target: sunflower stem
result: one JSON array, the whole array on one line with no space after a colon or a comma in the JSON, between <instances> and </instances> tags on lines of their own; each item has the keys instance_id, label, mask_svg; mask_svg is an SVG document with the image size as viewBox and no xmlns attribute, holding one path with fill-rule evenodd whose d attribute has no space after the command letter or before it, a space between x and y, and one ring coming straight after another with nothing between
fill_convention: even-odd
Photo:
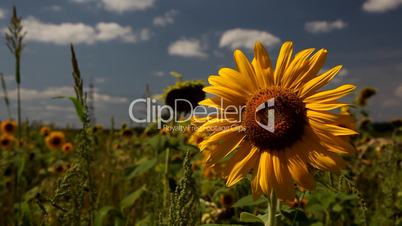
<instances>
[{"instance_id":1,"label":"sunflower stem","mask_svg":"<svg viewBox=\"0 0 402 226\"><path fill-rule=\"evenodd\" d=\"M274 192L275 191L272 191L270 196L268 200L268 218L265 224L265 226L275 226L276 224L276 216L277 206L278 200Z\"/></svg>"}]
</instances>

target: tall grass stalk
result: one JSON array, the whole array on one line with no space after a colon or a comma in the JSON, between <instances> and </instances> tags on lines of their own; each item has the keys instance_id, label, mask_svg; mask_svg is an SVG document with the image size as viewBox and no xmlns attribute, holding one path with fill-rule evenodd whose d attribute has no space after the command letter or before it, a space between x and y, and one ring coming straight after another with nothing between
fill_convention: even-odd
<instances>
[{"instance_id":1,"label":"tall grass stalk","mask_svg":"<svg viewBox=\"0 0 402 226\"><path fill-rule=\"evenodd\" d=\"M77 145L76 156L73 161L72 167L65 174L58 186L53 202L60 203L58 204L68 211L62 213L61 221L63 225L94 225L95 197L93 180L91 170L91 163L93 160L93 143L88 131L90 127L90 124L86 99L83 89L83 83L76 56L73 45L71 45L72 64L73 70L74 88L76 96L74 100L77 109L77 113L81 111L82 128L79 134L76 138Z\"/></svg>"},{"instance_id":2,"label":"tall grass stalk","mask_svg":"<svg viewBox=\"0 0 402 226\"><path fill-rule=\"evenodd\" d=\"M4 101L7 109L8 118L11 119L12 117L8 95L6 83L4 78L4 74L0 72L0 77L2 85L3 93L4 97Z\"/></svg>"},{"instance_id":3,"label":"tall grass stalk","mask_svg":"<svg viewBox=\"0 0 402 226\"><path fill-rule=\"evenodd\" d=\"M21 179L19 177L19 165L21 161L20 150L19 150L21 143L21 127L22 129L21 120L21 103L20 86L21 82L20 67L22 51L24 47L23 41L26 34L23 30L22 19L18 17L16 7L14 6L8 29L5 33L6 44L10 51L13 55L15 59L15 76L17 87L17 114L18 116L17 121L18 125L17 132L18 148L16 154L17 164L15 165L14 192L14 198L13 196L14 203L18 203L18 209L16 212L15 225L19 225L19 214L21 209L20 196L21 198L19 184Z\"/></svg>"},{"instance_id":4,"label":"tall grass stalk","mask_svg":"<svg viewBox=\"0 0 402 226\"><path fill-rule=\"evenodd\" d=\"M17 87L17 100L18 128L17 135L19 141L21 138L21 98L20 89L21 79L20 70L21 56L25 45L23 43L26 33L23 29L22 20L17 13L16 7L14 5L13 9L13 13L11 17L8 29L5 34L6 42L7 46L11 52L14 56L15 60L15 76Z\"/></svg>"}]
</instances>

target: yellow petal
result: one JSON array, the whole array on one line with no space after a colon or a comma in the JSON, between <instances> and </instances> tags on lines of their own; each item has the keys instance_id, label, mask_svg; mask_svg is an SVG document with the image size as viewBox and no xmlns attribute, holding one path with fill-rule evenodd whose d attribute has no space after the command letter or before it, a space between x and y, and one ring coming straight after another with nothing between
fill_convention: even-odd
<instances>
[{"instance_id":1,"label":"yellow petal","mask_svg":"<svg viewBox=\"0 0 402 226\"><path fill-rule=\"evenodd\" d=\"M243 134L244 133L240 132L242 127L241 126L238 126L231 128L214 134L207 139L200 143L200 149L203 150L213 143L217 143L219 141L223 140L227 137L231 137L240 136L240 138Z\"/></svg>"},{"instance_id":2,"label":"yellow petal","mask_svg":"<svg viewBox=\"0 0 402 226\"><path fill-rule=\"evenodd\" d=\"M301 51L295 55L295 58L294 58L285 72L286 79L284 79L284 81L282 85L287 88L290 88L295 79L307 69L308 65L307 59L308 57L314 50L315 49L312 48Z\"/></svg>"},{"instance_id":3,"label":"yellow petal","mask_svg":"<svg viewBox=\"0 0 402 226\"><path fill-rule=\"evenodd\" d=\"M238 182L245 176L249 173L252 168L257 166L257 163L259 159L258 148L254 147L250 150L250 151L248 155L234 166L227 179L226 184L229 188Z\"/></svg>"},{"instance_id":4,"label":"yellow petal","mask_svg":"<svg viewBox=\"0 0 402 226\"><path fill-rule=\"evenodd\" d=\"M334 171L338 171L346 165L344 161L341 157L336 154L332 152L326 151L325 147L324 147L320 144L316 140L307 138L308 139L304 139L304 141L303 145L310 165L311 165L315 168L322 170Z\"/></svg>"},{"instance_id":5,"label":"yellow petal","mask_svg":"<svg viewBox=\"0 0 402 226\"><path fill-rule=\"evenodd\" d=\"M325 62L326 57L328 52L326 49L321 49L308 60L308 69L303 73L299 76L297 78L293 83L293 85L289 88L295 89L299 89L302 85L310 80L315 77Z\"/></svg>"},{"instance_id":6,"label":"yellow petal","mask_svg":"<svg viewBox=\"0 0 402 226\"><path fill-rule=\"evenodd\" d=\"M224 99L230 103L234 105L239 106L243 105L247 102L247 98L243 95L231 89L225 87L217 86L210 86L203 88L203 91L207 93L213 94Z\"/></svg>"},{"instance_id":7,"label":"yellow petal","mask_svg":"<svg viewBox=\"0 0 402 226\"><path fill-rule=\"evenodd\" d=\"M241 74L240 72L235 70L231 68L221 68L218 73L218 74L224 78L228 79L232 82L230 83L236 83L242 87L245 91L250 92L254 91L255 89L253 85L250 81L250 79L248 75Z\"/></svg>"},{"instance_id":8,"label":"yellow petal","mask_svg":"<svg viewBox=\"0 0 402 226\"><path fill-rule=\"evenodd\" d=\"M344 103L340 103L333 101L334 102L318 103L314 102L310 103L306 103L306 108L309 109L316 111L327 111L342 107L348 106L349 104Z\"/></svg>"},{"instance_id":9,"label":"yellow petal","mask_svg":"<svg viewBox=\"0 0 402 226\"><path fill-rule=\"evenodd\" d=\"M214 132L221 131L224 129L234 125L236 123L230 119L212 118L214 119L210 119L200 126L196 131L201 133L206 131L209 132ZM236 119L231 119L234 120Z\"/></svg>"},{"instance_id":10,"label":"yellow petal","mask_svg":"<svg viewBox=\"0 0 402 226\"><path fill-rule=\"evenodd\" d=\"M326 131L336 136L350 135L354 135L358 134L357 132L348 128L342 127L332 124L324 124L316 121L310 118L308 120L311 127L316 128L321 130Z\"/></svg>"},{"instance_id":11,"label":"yellow petal","mask_svg":"<svg viewBox=\"0 0 402 226\"><path fill-rule=\"evenodd\" d=\"M245 57L244 53L239 50L235 50L234 54L234 58L236 63L237 68L241 74L245 77L252 86L254 89L258 89L258 86L255 73L253 68L246 56Z\"/></svg>"},{"instance_id":12,"label":"yellow petal","mask_svg":"<svg viewBox=\"0 0 402 226\"><path fill-rule=\"evenodd\" d=\"M288 163L287 163L289 171L293 179L302 187L309 190L313 190L315 187L315 182L314 177L310 174L308 170L308 166L304 159L292 148L292 149L286 151L286 152Z\"/></svg>"},{"instance_id":13,"label":"yellow petal","mask_svg":"<svg viewBox=\"0 0 402 226\"><path fill-rule=\"evenodd\" d=\"M310 103L315 102L327 102L331 101L336 100L348 94L353 91L356 87L356 86L348 84L346 84L331 90L323 91L316 93L304 99L304 102Z\"/></svg>"},{"instance_id":14,"label":"yellow petal","mask_svg":"<svg viewBox=\"0 0 402 226\"><path fill-rule=\"evenodd\" d=\"M284 150L280 150L282 151L273 151L271 155L272 157L273 167L277 185L276 185L274 190L278 197L279 198L283 200L294 200L295 196L295 189L293 181L288 169L287 162L287 158Z\"/></svg>"},{"instance_id":15,"label":"yellow petal","mask_svg":"<svg viewBox=\"0 0 402 226\"><path fill-rule=\"evenodd\" d=\"M240 85L238 80L234 81L233 80L226 77L220 76L212 75L208 77L208 81L211 85L220 87L224 87L228 89L230 89L236 92L245 96L251 95L253 93L246 90Z\"/></svg>"},{"instance_id":16,"label":"yellow petal","mask_svg":"<svg viewBox=\"0 0 402 226\"><path fill-rule=\"evenodd\" d=\"M243 140L235 151L233 155L229 156L230 158L227 160L221 163L224 167L222 169L222 175L225 177L223 178L227 178L234 167L234 166L248 155L252 147L251 144L244 139Z\"/></svg>"},{"instance_id":17,"label":"yellow petal","mask_svg":"<svg viewBox=\"0 0 402 226\"><path fill-rule=\"evenodd\" d=\"M346 123L350 123L354 121L353 117L350 115L342 114L338 114L332 113L325 111L317 111L308 109L307 112L307 117L310 118L314 119L315 121L320 122L326 124L333 124L340 125Z\"/></svg>"},{"instance_id":18,"label":"yellow petal","mask_svg":"<svg viewBox=\"0 0 402 226\"><path fill-rule=\"evenodd\" d=\"M345 163L343 159L334 153L330 152L325 152L313 150L308 153L308 155L309 163L314 167L321 170L325 170L335 172L333 171L338 171L343 168L344 168L346 164Z\"/></svg>"},{"instance_id":19,"label":"yellow petal","mask_svg":"<svg viewBox=\"0 0 402 226\"><path fill-rule=\"evenodd\" d=\"M320 140L320 143L329 151L334 152L340 154L350 154L355 152L356 151L354 147L345 139L342 137L336 136L332 134L329 132L315 128L311 127L311 131L306 131L306 134L312 133L311 139L315 139Z\"/></svg>"},{"instance_id":20,"label":"yellow petal","mask_svg":"<svg viewBox=\"0 0 402 226\"><path fill-rule=\"evenodd\" d=\"M273 187L274 186L275 176L273 169L273 165L271 156L269 152L270 151L262 151L260 157L259 167L260 169L260 174L259 183L262 190L264 194L270 194Z\"/></svg>"},{"instance_id":21,"label":"yellow petal","mask_svg":"<svg viewBox=\"0 0 402 226\"><path fill-rule=\"evenodd\" d=\"M284 74L285 71L287 67L291 61L291 57L293 50L293 43L289 41L286 41L282 46L280 50L275 68L274 75L274 84L276 85L280 85L282 81Z\"/></svg>"},{"instance_id":22,"label":"yellow petal","mask_svg":"<svg viewBox=\"0 0 402 226\"><path fill-rule=\"evenodd\" d=\"M252 62L252 64L254 68L256 74L257 82L260 88L265 88L273 85L272 64L269 55L266 50L260 42L256 42L254 50L255 57Z\"/></svg>"},{"instance_id":23,"label":"yellow petal","mask_svg":"<svg viewBox=\"0 0 402 226\"><path fill-rule=\"evenodd\" d=\"M259 166L259 160L255 163L257 164L253 170L253 177L251 183L253 199L255 200L263 193L259 182L261 174L261 168Z\"/></svg>"},{"instance_id":24,"label":"yellow petal","mask_svg":"<svg viewBox=\"0 0 402 226\"><path fill-rule=\"evenodd\" d=\"M337 66L320 75L312 79L306 83L304 85L302 89L300 94L300 98L304 98L303 99L307 97L313 93L317 90L324 86L335 77L335 75L339 72L342 67L343 66Z\"/></svg>"},{"instance_id":25,"label":"yellow petal","mask_svg":"<svg viewBox=\"0 0 402 226\"><path fill-rule=\"evenodd\" d=\"M213 98L208 98L203 100L199 102L199 105L208 106L206 107L216 108L217 110L221 110L225 108L230 105L232 104L222 98L216 97L211 97Z\"/></svg>"}]
</instances>

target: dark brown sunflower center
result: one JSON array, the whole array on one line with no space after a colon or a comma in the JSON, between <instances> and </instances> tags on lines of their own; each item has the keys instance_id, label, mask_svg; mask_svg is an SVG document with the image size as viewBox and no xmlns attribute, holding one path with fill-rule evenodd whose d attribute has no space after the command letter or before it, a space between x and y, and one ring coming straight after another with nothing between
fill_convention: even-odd
<instances>
[{"instance_id":1,"label":"dark brown sunflower center","mask_svg":"<svg viewBox=\"0 0 402 226\"><path fill-rule=\"evenodd\" d=\"M14 126L11 124L6 124L5 127L5 131L9 132L13 132L14 130Z\"/></svg>"},{"instance_id":2,"label":"dark brown sunflower center","mask_svg":"<svg viewBox=\"0 0 402 226\"><path fill-rule=\"evenodd\" d=\"M247 137L254 145L263 150L280 150L289 147L302 137L306 120L306 110L305 105L301 99L295 94L289 90L279 87L273 87L271 88L262 90L250 98L247 103L244 117L243 124L246 129L246 133Z\"/></svg>"},{"instance_id":3,"label":"dark brown sunflower center","mask_svg":"<svg viewBox=\"0 0 402 226\"><path fill-rule=\"evenodd\" d=\"M52 144L55 146L59 146L62 142L61 138L57 137L54 137L52 140Z\"/></svg>"},{"instance_id":4,"label":"dark brown sunflower center","mask_svg":"<svg viewBox=\"0 0 402 226\"><path fill-rule=\"evenodd\" d=\"M10 140L8 139L3 139L2 138L1 143L3 146L8 146L10 144Z\"/></svg>"}]
</instances>

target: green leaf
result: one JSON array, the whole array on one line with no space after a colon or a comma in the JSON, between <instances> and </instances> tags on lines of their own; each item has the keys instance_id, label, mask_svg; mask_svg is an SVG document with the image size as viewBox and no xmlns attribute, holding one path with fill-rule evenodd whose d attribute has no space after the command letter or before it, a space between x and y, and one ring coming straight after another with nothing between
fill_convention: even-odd
<instances>
[{"instance_id":1,"label":"green leaf","mask_svg":"<svg viewBox=\"0 0 402 226\"><path fill-rule=\"evenodd\" d=\"M332 209L334 212L341 212L343 209L343 207L339 204L335 204Z\"/></svg>"},{"instance_id":2,"label":"green leaf","mask_svg":"<svg viewBox=\"0 0 402 226\"><path fill-rule=\"evenodd\" d=\"M325 212L326 210L326 209L323 205L319 204L309 204L306 206L306 210L309 212Z\"/></svg>"},{"instance_id":3,"label":"green leaf","mask_svg":"<svg viewBox=\"0 0 402 226\"><path fill-rule=\"evenodd\" d=\"M148 171L153 167L154 167L157 162L157 161L156 157L155 159L149 159L151 160L144 159L140 160L140 161L135 168L130 174L127 178L129 180L135 177L143 174Z\"/></svg>"},{"instance_id":4,"label":"green leaf","mask_svg":"<svg viewBox=\"0 0 402 226\"><path fill-rule=\"evenodd\" d=\"M123 199L120 203L120 207L121 211L123 211L127 208L132 206L135 202L142 194L146 189L145 185L143 185L143 186L130 194Z\"/></svg>"},{"instance_id":5,"label":"green leaf","mask_svg":"<svg viewBox=\"0 0 402 226\"><path fill-rule=\"evenodd\" d=\"M23 215L23 225L30 226L28 225L33 225L31 212L30 209L29 204L27 202L23 202L21 206L22 211Z\"/></svg>"},{"instance_id":6,"label":"green leaf","mask_svg":"<svg viewBox=\"0 0 402 226\"><path fill-rule=\"evenodd\" d=\"M34 199L35 199L35 198L40 191L40 187L39 186L35 186L37 187L34 187L28 191L24 194L24 198L25 202L28 202Z\"/></svg>"},{"instance_id":7,"label":"green leaf","mask_svg":"<svg viewBox=\"0 0 402 226\"><path fill-rule=\"evenodd\" d=\"M135 226L151 226L151 216L149 215L147 216L143 219L142 219L135 224Z\"/></svg>"},{"instance_id":8,"label":"green leaf","mask_svg":"<svg viewBox=\"0 0 402 226\"><path fill-rule=\"evenodd\" d=\"M77 115L81 122L84 122L85 120L85 112L84 107L79 101L76 97L57 96L52 99L63 99L68 98L73 104L75 108L76 112Z\"/></svg>"},{"instance_id":9,"label":"green leaf","mask_svg":"<svg viewBox=\"0 0 402 226\"><path fill-rule=\"evenodd\" d=\"M18 180L20 181L22 177L26 164L26 160L27 160L25 156L26 155L23 155L19 158L17 158L18 171L17 172L18 176Z\"/></svg>"},{"instance_id":10,"label":"green leaf","mask_svg":"<svg viewBox=\"0 0 402 226\"><path fill-rule=\"evenodd\" d=\"M123 218L121 213L120 210L112 206L104 206L98 211L95 217L95 219L94 226L103 226L105 222L103 221L107 220L107 216L110 214L113 214L117 218L121 220Z\"/></svg>"},{"instance_id":11,"label":"green leaf","mask_svg":"<svg viewBox=\"0 0 402 226\"><path fill-rule=\"evenodd\" d=\"M168 140L167 140L168 138L159 134L154 136L148 140L148 144L155 150L159 153L165 150Z\"/></svg>"},{"instance_id":12,"label":"green leaf","mask_svg":"<svg viewBox=\"0 0 402 226\"><path fill-rule=\"evenodd\" d=\"M253 223L257 222L264 223L264 221L259 217L253 214L246 212L242 212L240 215L240 221L242 222Z\"/></svg>"},{"instance_id":13,"label":"green leaf","mask_svg":"<svg viewBox=\"0 0 402 226\"><path fill-rule=\"evenodd\" d=\"M316 222L310 225L311 226L323 226L323 223L320 222Z\"/></svg>"},{"instance_id":14,"label":"green leaf","mask_svg":"<svg viewBox=\"0 0 402 226\"><path fill-rule=\"evenodd\" d=\"M261 196L259 199L255 200L253 199L252 195L248 195L241 198L236 202L233 205L233 207L240 207L249 206L258 205L263 203L267 203L267 199L265 197Z\"/></svg>"}]
</instances>

